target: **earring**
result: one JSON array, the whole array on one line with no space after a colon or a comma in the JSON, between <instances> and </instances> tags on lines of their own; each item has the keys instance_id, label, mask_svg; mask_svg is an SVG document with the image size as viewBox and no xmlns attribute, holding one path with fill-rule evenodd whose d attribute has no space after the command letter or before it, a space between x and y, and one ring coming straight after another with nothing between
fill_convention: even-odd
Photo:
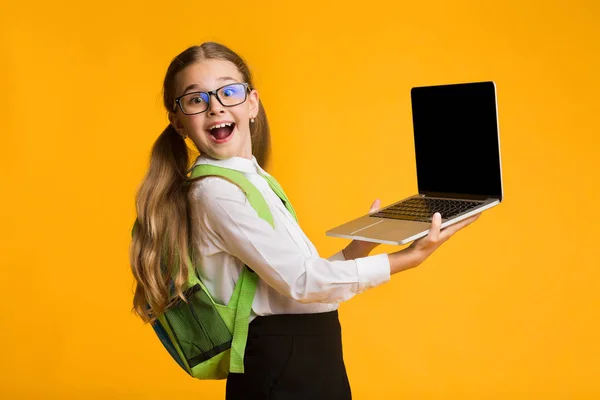
<instances>
[{"instance_id":1,"label":"earring","mask_svg":"<svg viewBox=\"0 0 600 400\"><path fill-rule=\"evenodd\" d=\"M250 122L253 123L255 122L254 116L253 118L252 116Z\"/></svg>"}]
</instances>

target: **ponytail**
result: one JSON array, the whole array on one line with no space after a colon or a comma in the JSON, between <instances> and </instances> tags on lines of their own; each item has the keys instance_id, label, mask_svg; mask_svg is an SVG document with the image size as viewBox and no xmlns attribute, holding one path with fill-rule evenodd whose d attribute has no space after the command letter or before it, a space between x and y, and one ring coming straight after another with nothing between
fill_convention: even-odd
<instances>
[{"instance_id":1,"label":"ponytail","mask_svg":"<svg viewBox=\"0 0 600 400\"><path fill-rule=\"evenodd\" d=\"M187 178L187 171L189 160L188 148L184 140L173 127L169 124L155 142L152 149L149 169L137 194L136 201L137 220L138 226L134 234L130 251L130 261L133 274L137 282L134 298L134 310L145 322L151 322L179 297L183 299L183 292L189 273L189 211L188 196L189 186L184 184Z\"/></svg>"}]
</instances>

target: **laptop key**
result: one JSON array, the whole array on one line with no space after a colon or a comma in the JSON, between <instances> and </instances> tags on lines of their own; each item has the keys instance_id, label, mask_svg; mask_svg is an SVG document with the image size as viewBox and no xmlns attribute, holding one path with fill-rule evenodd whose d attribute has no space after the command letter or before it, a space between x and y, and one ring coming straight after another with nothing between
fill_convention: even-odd
<instances>
[{"instance_id":1,"label":"laptop key","mask_svg":"<svg viewBox=\"0 0 600 400\"><path fill-rule=\"evenodd\" d=\"M380 211L372 215L373 217L398 219L414 221L431 222L432 217L435 212L439 212L445 220L480 204L479 202L459 200L419 198L412 198L405 201Z\"/></svg>"}]
</instances>

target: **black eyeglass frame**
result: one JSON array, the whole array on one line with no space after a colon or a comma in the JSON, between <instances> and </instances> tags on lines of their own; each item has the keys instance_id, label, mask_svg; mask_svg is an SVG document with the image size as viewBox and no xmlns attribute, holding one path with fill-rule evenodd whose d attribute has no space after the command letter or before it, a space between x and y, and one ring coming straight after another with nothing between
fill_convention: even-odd
<instances>
[{"instance_id":1,"label":"black eyeglass frame","mask_svg":"<svg viewBox=\"0 0 600 400\"><path fill-rule=\"evenodd\" d=\"M227 107L233 107L243 103L247 100L247 95L252 89L248 83L244 82L236 82L224 85L214 90L210 91L205 91L189 92L182 95L176 98L174 108L178 106L184 115L194 115L206 112L210 107L211 95L213 95L219 102L222 106ZM218 91L228 86L234 85L239 84L245 86L245 95L244 100L239 103L232 105L225 105L221 100L218 95ZM204 92L208 98L206 110L195 113L191 113L189 114L184 111L180 101L182 97L188 96L192 94L199 94Z\"/></svg>"}]
</instances>

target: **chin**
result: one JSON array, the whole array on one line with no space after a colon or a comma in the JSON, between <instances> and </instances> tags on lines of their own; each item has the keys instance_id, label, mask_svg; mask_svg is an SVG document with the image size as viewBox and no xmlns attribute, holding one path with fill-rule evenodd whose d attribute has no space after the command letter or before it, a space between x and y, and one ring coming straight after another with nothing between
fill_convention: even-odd
<instances>
[{"instance_id":1,"label":"chin","mask_svg":"<svg viewBox=\"0 0 600 400\"><path fill-rule=\"evenodd\" d=\"M202 153L215 159L222 160L238 156L242 156L240 155L244 153L239 149L229 148L231 149L210 149L212 150Z\"/></svg>"}]
</instances>

